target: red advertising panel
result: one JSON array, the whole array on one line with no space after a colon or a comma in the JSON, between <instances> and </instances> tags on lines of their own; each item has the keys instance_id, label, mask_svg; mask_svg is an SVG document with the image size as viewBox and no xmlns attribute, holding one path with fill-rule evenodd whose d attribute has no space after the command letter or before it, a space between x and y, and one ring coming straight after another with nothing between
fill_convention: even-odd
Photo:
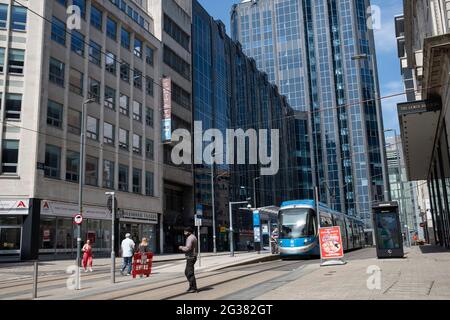
<instances>
[{"instance_id":1,"label":"red advertising panel","mask_svg":"<svg viewBox=\"0 0 450 320\"><path fill-rule=\"evenodd\" d=\"M334 227L322 228L319 229L321 258L324 259L336 259L343 258L344 254L341 234L339 225Z\"/></svg>"}]
</instances>

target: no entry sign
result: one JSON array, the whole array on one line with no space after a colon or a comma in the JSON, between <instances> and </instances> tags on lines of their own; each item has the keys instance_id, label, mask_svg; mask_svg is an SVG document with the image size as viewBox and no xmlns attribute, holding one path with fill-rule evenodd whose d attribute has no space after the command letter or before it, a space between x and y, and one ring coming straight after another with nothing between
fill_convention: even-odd
<instances>
[{"instance_id":1,"label":"no entry sign","mask_svg":"<svg viewBox=\"0 0 450 320\"><path fill-rule=\"evenodd\" d=\"M74 216L74 223L78 225L80 225L82 223L83 219L82 215L80 214L78 214Z\"/></svg>"}]
</instances>

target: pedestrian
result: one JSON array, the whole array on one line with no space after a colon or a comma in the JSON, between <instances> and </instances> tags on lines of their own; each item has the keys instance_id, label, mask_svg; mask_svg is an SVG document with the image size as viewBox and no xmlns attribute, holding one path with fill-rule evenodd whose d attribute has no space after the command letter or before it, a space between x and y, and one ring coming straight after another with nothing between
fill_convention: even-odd
<instances>
[{"instance_id":1,"label":"pedestrian","mask_svg":"<svg viewBox=\"0 0 450 320\"><path fill-rule=\"evenodd\" d=\"M143 237L136 251L136 253L142 254L141 255L141 262L142 268L147 269L146 264L147 266L147 253L150 252L151 252L148 246L148 242L147 238ZM142 278L143 277L143 273L139 276Z\"/></svg>"},{"instance_id":2,"label":"pedestrian","mask_svg":"<svg viewBox=\"0 0 450 320\"><path fill-rule=\"evenodd\" d=\"M186 246L179 246L179 250L184 251L186 258L186 262L185 275L189 283L189 287L187 291L189 293L199 292L198 291L196 282L194 266L197 260L197 239L193 233L193 229L189 227L184 229L184 234L186 238Z\"/></svg>"},{"instance_id":3,"label":"pedestrian","mask_svg":"<svg viewBox=\"0 0 450 320\"><path fill-rule=\"evenodd\" d=\"M87 265L89 265L89 268L90 272L93 272L92 266L93 262L92 248L90 240L87 240L82 249L83 255L82 264L85 272L87 272Z\"/></svg>"},{"instance_id":4,"label":"pedestrian","mask_svg":"<svg viewBox=\"0 0 450 320\"><path fill-rule=\"evenodd\" d=\"M121 246L123 261L123 265L121 270L121 274L124 275L124 271L128 266L127 276L131 275L132 265L132 259L135 246L134 242L131 238L131 234L127 233L124 240L122 241Z\"/></svg>"}]
</instances>

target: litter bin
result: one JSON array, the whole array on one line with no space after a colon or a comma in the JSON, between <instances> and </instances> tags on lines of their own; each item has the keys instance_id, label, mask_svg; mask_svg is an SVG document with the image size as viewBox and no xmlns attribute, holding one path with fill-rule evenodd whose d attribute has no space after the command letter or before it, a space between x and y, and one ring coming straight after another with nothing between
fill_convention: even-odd
<instances>
[{"instance_id":1,"label":"litter bin","mask_svg":"<svg viewBox=\"0 0 450 320\"><path fill-rule=\"evenodd\" d=\"M151 273L153 255L152 251L147 253L135 253L133 257L132 270L132 278L136 278L137 275L149 277Z\"/></svg>"}]
</instances>

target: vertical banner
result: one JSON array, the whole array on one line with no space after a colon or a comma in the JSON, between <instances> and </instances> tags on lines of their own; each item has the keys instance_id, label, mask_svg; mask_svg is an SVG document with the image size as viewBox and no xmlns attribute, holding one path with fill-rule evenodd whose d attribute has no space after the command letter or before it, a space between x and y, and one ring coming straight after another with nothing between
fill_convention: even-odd
<instances>
[{"instance_id":1,"label":"vertical banner","mask_svg":"<svg viewBox=\"0 0 450 320\"><path fill-rule=\"evenodd\" d=\"M163 103L162 126L162 143L170 143L172 134L171 117L172 100L171 93L171 78L162 78L163 96Z\"/></svg>"},{"instance_id":2,"label":"vertical banner","mask_svg":"<svg viewBox=\"0 0 450 320\"><path fill-rule=\"evenodd\" d=\"M258 210L254 210L256 211L253 211L253 218L254 236L254 243L261 242L261 238L260 221L260 214Z\"/></svg>"},{"instance_id":3,"label":"vertical banner","mask_svg":"<svg viewBox=\"0 0 450 320\"><path fill-rule=\"evenodd\" d=\"M321 258L325 260L326 259L339 259L344 257L344 255L341 234L339 225L334 227L320 228L319 230L320 240L320 244Z\"/></svg>"}]
</instances>

